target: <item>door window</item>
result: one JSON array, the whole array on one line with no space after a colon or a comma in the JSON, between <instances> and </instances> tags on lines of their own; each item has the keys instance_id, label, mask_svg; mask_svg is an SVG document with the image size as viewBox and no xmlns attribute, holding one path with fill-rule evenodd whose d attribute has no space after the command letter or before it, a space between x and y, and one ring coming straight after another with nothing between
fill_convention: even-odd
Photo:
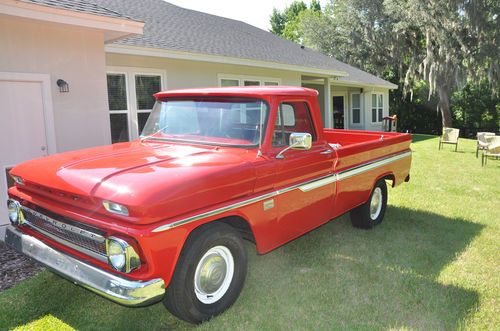
<instances>
[{"instance_id":1,"label":"door window","mask_svg":"<svg viewBox=\"0 0 500 331\"><path fill-rule=\"evenodd\" d=\"M289 138L292 133L310 133L314 142L316 139L314 128L312 122L308 105L304 102L284 102L280 104L274 128L272 145L277 147L281 146L285 146L289 144Z\"/></svg>"}]
</instances>

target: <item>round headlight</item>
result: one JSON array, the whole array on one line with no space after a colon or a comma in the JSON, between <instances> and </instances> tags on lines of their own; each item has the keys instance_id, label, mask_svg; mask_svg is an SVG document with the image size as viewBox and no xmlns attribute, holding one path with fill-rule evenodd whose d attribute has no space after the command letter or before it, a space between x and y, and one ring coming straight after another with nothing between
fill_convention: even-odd
<instances>
[{"instance_id":1,"label":"round headlight","mask_svg":"<svg viewBox=\"0 0 500 331\"><path fill-rule=\"evenodd\" d=\"M21 217L21 210L20 203L17 201L10 199L7 201L8 213L10 222L14 225L18 225L20 223Z\"/></svg>"},{"instance_id":2,"label":"round headlight","mask_svg":"<svg viewBox=\"0 0 500 331\"><path fill-rule=\"evenodd\" d=\"M126 249L121 242L113 239L108 239L107 251L109 264L115 269L121 271L125 270L126 262Z\"/></svg>"}]
</instances>

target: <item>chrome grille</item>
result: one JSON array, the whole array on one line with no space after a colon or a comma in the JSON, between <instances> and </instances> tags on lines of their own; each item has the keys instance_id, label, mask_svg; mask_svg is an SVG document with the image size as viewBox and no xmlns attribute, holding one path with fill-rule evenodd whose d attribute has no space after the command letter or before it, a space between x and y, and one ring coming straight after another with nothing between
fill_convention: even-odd
<instances>
[{"instance_id":1,"label":"chrome grille","mask_svg":"<svg viewBox=\"0 0 500 331\"><path fill-rule=\"evenodd\" d=\"M105 237L99 233L89 230L87 226L82 225L47 211L43 214L32 209L22 206L22 209L25 220L22 224L28 226L34 230L43 234L65 245L106 262L106 254ZM51 217L45 215L49 213Z\"/></svg>"}]
</instances>

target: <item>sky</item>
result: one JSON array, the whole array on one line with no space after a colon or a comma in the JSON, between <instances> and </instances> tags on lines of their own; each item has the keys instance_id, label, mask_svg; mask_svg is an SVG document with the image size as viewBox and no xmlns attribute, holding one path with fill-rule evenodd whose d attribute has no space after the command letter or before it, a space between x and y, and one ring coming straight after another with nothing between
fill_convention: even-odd
<instances>
[{"instance_id":1,"label":"sky","mask_svg":"<svg viewBox=\"0 0 500 331\"><path fill-rule=\"evenodd\" d=\"M269 18L272 13L273 7L281 10L294 1L292 0L166 0L166 1L181 7L195 10L242 21L260 28L266 31L270 29ZM320 4L324 5L327 0L323 0ZM310 3L310 0L305 0L306 3Z\"/></svg>"}]
</instances>

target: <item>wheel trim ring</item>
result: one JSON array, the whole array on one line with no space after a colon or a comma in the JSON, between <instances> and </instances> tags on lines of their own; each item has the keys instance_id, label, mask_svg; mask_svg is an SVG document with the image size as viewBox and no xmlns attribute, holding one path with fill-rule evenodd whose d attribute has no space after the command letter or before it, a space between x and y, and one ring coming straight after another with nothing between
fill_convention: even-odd
<instances>
[{"instance_id":1,"label":"wheel trim ring","mask_svg":"<svg viewBox=\"0 0 500 331\"><path fill-rule=\"evenodd\" d=\"M373 192L372 195L370 203L370 217L372 220L376 220L379 216L381 212L382 208L383 200L383 196L382 191L380 187L376 187Z\"/></svg>"},{"instance_id":2,"label":"wheel trim ring","mask_svg":"<svg viewBox=\"0 0 500 331\"><path fill-rule=\"evenodd\" d=\"M232 281L234 274L234 259L229 249L224 246L216 246L209 249L198 262L194 277L194 289L197 299L204 304L212 304L220 300L226 293ZM212 271L210 274L223 272L219 266L214 265L215 261L220 265L221 258L225 265L225 274L218 288L211 292L204 290L202 283L208 281L210 284L210 280L204 279L204 275L203 271L208 269Z\"/></svg>"}]
</instances>

